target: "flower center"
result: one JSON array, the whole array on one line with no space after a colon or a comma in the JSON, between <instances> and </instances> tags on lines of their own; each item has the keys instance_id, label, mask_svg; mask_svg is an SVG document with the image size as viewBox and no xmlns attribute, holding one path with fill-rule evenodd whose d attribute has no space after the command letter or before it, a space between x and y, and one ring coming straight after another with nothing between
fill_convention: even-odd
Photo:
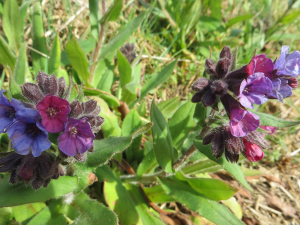
<instances>
[{"instance_id":1,"label":"flower center","mask_svg":"<svg viewBox=\"0 0 300 225\"><path fill-rule=\"evenodd\" d=\"M47 110L47 112L50 118L51 117L55 117L58 112L59 114L60 110L56 108L49 107Z\"/></svg>"},{"instance_id":2,"label":"flower center","mask_svg":"<svg viewBox=\"0 0 300 225\"><path fill-rule=\"evenodd\" d=\"M70 127L69 133L75 135L77 134L77 128L76 127L72 127L71 129Z\"/></svg>"},{"instance_id":3,"label":"flower center","mask_svg":"<svg viewBox=\"0 0 300 225\"><path fill-rule=\"evenodd\" d=\"M9 118L11 117L15 117L14 116L16 112L13 108L8 109L5 113L5 116Z\"/></svg>"},{"instance_id":4,"label":"flower center","mask_svg":"<svg viewBox=\"0 0 300 225\"><path fill-rule=\"evenodd\" d=\"M32 137L34 137L34 138L38 136L38 135L41 130L35 125L37 124L31 123L29 124L27 124L26 131L26 133Z\"/></svg>"}]
</instances>

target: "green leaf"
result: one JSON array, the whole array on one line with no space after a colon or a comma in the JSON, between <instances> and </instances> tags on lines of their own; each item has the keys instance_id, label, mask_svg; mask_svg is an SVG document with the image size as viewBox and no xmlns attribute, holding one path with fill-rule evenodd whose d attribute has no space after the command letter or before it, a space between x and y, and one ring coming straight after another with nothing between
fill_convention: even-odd
<instances>
[{"instance_id":1,"label":"green leaf","mask_svg":"<svg viewBox=\"0 0 300 225\"><path fill-rule=\"evenodd\" d=\"M97 89L102 90L106 92L111 93L111 88L113 84L114 75L113 68L114 70L114 66L109 62L108 62L106 58L104 61L100 61L97 67L96 68L94 78L94 84L97 83ZM98 77L99 81L97 82L96 80ZM98 76L101 76L99 80Z\"/></svg>"},{"instance_id":2,"label":"green leaf","mask_svg":"<svg viewBox=\"0 0 300 225\"><path fill-rule=\"evenodd\" d=\"M249 111L250 111L258 115L260 120L260 125L267 126L271 126L279 128L289 127L299 125L300 123L300 121L289 121L277 118L271 115L260 112L256 112L256 111L250 109Z\"/></svg>"},{"instance_id":3,"label":"green leaf","mask_svg":"<svg viewBox=\"0 0 300 225\"><path fill-rule=\"evenodd\" d=\"M100 21L100 24L103 24L104 22L111 21L115 21L118 17L122 9L123 4L123 0L114 0L114 1L110 6L106 13L103 16Z\"/></svg>"},{"instance_id":4,"label":"green leaf","mask_svg":"<svg viewBox=\"0 0 300 225\"><path fill-rule=\"evenodd\" d=\"M44 35L44 29L41 10L40 2L36 2L34 6L33 12L32 25L32 41L33 45L32 47L36 50L47 55L48 53L46 45L46 41ZM35 77L40 70L47 72L47 58L34 51L32 51L33 67L34 75Z\"/></svg>"},{"instance_id":5,"label":"green leaf","mask_svg":"<svg viewBox=\"0 0 300 225\"><path fill-rule=\"evenodd\" d=\"M160 166L167 172L173 173L172 164L172 163L175 157L175 154L173 149L172 140L168 126L164 117L158 108L155 104L154 100L153 100L151 108L150 116L153 123L152 130L153 142L153 146L157 161Z\"/></svg>"},{"instance_id":6,"label":"green leaf","mask_svg":"<svg viewBox=\"0 0 300 225\"><path fill-rule=\"evenodd\" d=\"M36 191L30 187L26 187L25 184L13 185L9 184L9 177L5 177L4 179L0 180L0 196L1 194L0 203L0 208L3 207L19 205L30 203L45 201L49 199L59 197L66 194L71 192L77 185L78 181L77 177L63 176L56 180L51 180L51 181L47 188L41 188Z\"/></svg>"},{"instance_id":7,"label":"green leaf","mask_svg":"<svg viewBox=\"0 0 300 225\"><path fill-rule=\"evenodd\" d=\"M25 22L27 13L28 6L33 3L39 0L28 0L24 2L23 2L20 8L20 26L22 29L22 31L25 26ZM23 31L21 34L22 38L24 35Z\"/></svg>"},{"instance_id":8,"label":"green leaf","mask_svg":"<svg viewBox=\"0 0 300 225\"><path fill-rule=\"evenodd\" d=\"M296 11L296 12L291 13L285 16L278 21L278 23L286 24L290 24L291 23L300 15L300 11Z\"/></svg>"},{"instance_id":9,"label":"green leaf","mask_svg":"<svg viewBox=\"0 0 300 225\"><path fill-rule=\"evenodd\" d=\"M85 97L86 96L97 96L101 98L111 107L116 107L120 106L120 102L119 102L118 98L117 98L113 95L102 90L92 88L84 87L83 88Z\"/></svg>"},{"instance_id":10,"label":"green leaf","mask_svg":"<svg viewBox=\"0 0 300 225\"><path fill-rule=\"evenodd\" d=\"M139 114L135 111L137 110L133 109L127 114L123 122L122 127L122 135L125 136L131 135L135 131L140 127L141 127L142 123ZM133 161L136 157L138 153L141 141L142 136L140 136L133 140L133 141L131 145L125 150L127 159L128 163L129 162Z\"/></svg>"},{"instance_id":11,"label":"green leaf","mask_svg":"<svg viewBox=\"0 0 300 225\"><path fill-rule=\"evenodd\" d=\"M51 213L48 207L46 207L44 208L31 219L27 224L28 225L44 224L48 224L48 223L51 219Z\"/></svg>"},{"instance_id":12,"label":"green leaf","mask_svg":"<svg viewBox=\"0 0 300 225\"><path fill-rule=\"evenodd\" d=\"M4 67L9 66L11 70L14 70L16 61L16 57L15 56L12 52L8 46L8 45L2 36L0 34L0 63L3 64Z\"/></svg>"},{"instance_id":13,"label":"green leaf","mask_svg":"<svg viewBox=\"0 0 300 225\"><path fill-rule=\"evenodd\" d=\"M15 206L12 208L13 210L14 215L15 219L19 222L23 222L36 215L42 210L46 207L46 204L41 202L37 203L34 203L21 205L19 206Z\"/></svg>"},{"instance_id":14,"label":"green leaf","mask_svg":"<svg viewBox=\"0 0 300 225\"><path fill-rule=\"evenodd\" d=\"M237 201L235 197L232 197L227 200L223 200L222 203L229 207L233 213L238 217L236 218L242 219L243 215L241 206L240 205Z\"/></svg>"},{"instance_id":15,"label":"green leaf","mask_svg":"<svg viewBox=\"0 0 300 225\"><path fill-rule=\"evenodd\" d=\"M118 66L120 81L120 86L122 89L125 85L131 81L131 74L132 72L131 67L128 61L124 55L119 51L117 53Z\"/></svg>"},{"instance_id":16,"label":"green leaf","mask_svg":"<svg viewBox=\"0 0 300 225\"><path fill-rule=\"evenodd\" d=\"M20 48L18 57L17 58L16 65L14 71L14 80L15 80L17 84L21 85L25 83L25 77L30 75L30 71L29 70L27 57L26 50L26 45L27 44L23 43Z\"/></svg>"},{"instance_id":17,"label":"green leaf","mask_svg":"<svg viewBox=\"0 0 300 225\"><path fill-rule=\"evenodd\" d=\"M141 163L140 163L136 173L137 179L140 180L145 173L148 173L154 170L158 165L155 154L152 147L152 150L146 154L146 155Z\"/></svg>"},{"instance_id":18,"label":"green leaf","mask_svg":"<svg viewBox=\"0 0 300 225\"><path fill-rule=\"evenodd\" d=\"M90 199L85 193L82 192L75 196L75 198L71 204L66 206L65 208L65 212L68 217L75 221L71 224L78 225L87 225L106 224L117 225L118 223L118 218L116 214L108 208L95 200Z\"/></svg>"},{"instance_id":19,"label":"green leaf","mask_svg":"<svg viewBox=\"0 0 300 225\"><path fill-rule=\"evenodd\" d=\"M255 15L250 14L249 15L245 15L237 16L229 20L226 24L226 28L228 28L235 24L246 20L250 19Z\"/></svg>"},{"instance_id":20,"label":"green leaf","mask_svg":"<svg viewBox=\"0 0 300 225\"><path fill-rule=\"evenodd\" d=\"M18 55L19 50L21 46L21 38L23 31L23 27L21 27L21 20L20 13L17 1L15 0L8 0L10 1L5 1L4 5L3 18L3 28L6 35L8 39L10 48L14 50L17 54Z\"/></svg>"},{"instance_id":21,"label":"green leaf","mask_svg":"<svg viewBox=\"0 0 300 225\"><path fill-rule=\"evenodd\" d=\"M89 75L90 75L88 70L89 64L87 60L86 56L82 49L78 43L75 37L73 37L66 45L66 51L68 55L68 58L73 68L74 68L81 80L87 84L88 84Z\"/></svg>"},{"instance_id":22,"label":"green leaf","mask_svg":"<svg viewBox=\"0 0 300 225\"><path fill-rule=\"evenodd\" d=\"M225 200L229 199L231 197L237 192L236 188L230 186L224 182L220 180L207 178L191 178L187 177L180 171L179 170L176 174L176 178L180 180L188 182L191 187L198 192L204 195L208 198L216 201Z\"/></svg>"},{"instance_id":23,"label":"green leaf","mask_svg":"<svg viewBox=\"0 0 300 225\"><path fill-rule=\"evenodd\" d=\"M142 99L146 96L148 92L154 89L159 85L162 83L170 76L174 69L177 62L177 61L178 60L174 61L162 69L159 73L155 75L148 81L147 82L143 87L141 91L140 99Z\"/></svg>"},{"instance_id":24,"label":"green leaf","mask_svg":"<svg viewBox=\"0 0 300 225\"><path fill-rule=\"evenodd\" d=\"M147 110L146 107L146 100L145 100L141 102L137 109L137 113L138 112L140 116L145 117L146 117Z\"/></svg>"},{"instance_id":25,"label":"green leaf","mask_svg":"<svg viewBox=\"0 0 300 225\"><path fill-rule=\"evenodd\" d=\"M50 58L48 64L48 74L54 74L57 78L59 69L61 57L61 51L59 39L59 35L57 33L52 43L52 45L50 53Z\"/></svg>"},{"instance_id":26,"label":"green leaf","mask_svg":"<svg viewBox=\"0 0 300 225\"><path fill-rule=\"evenodd\" d=\"M221 11L222 10L221 3L222 5L222 1L220 0L210 0L210 1L211 17L215 18L221 21L222 19L222 15L223 15Z\"/></svg>"},{"instance_id":27,"label":"green leaf","mask_svg":"<svg viewBox=\"0 0 300 225\"><path fill-rule=\"evenodd\" d=\"M216 224L225 225L239 225L244 223L234 216L234 214L225 206L207 198L201 194L197 192L191 187L190 187L188 183L184 181L181 181L174 177L171 179L159 179L161 183L163 188L166 192L168 194L175 199L183 204L191 210L197 212L202 216Z\"/></svg>"},{"instance_id":28,"label":"green leaf","mask_svg":"<svg viewBox=\"0 0 300 225\"><path fill-rule=\"evenodd\" d=\"M90 12L89 16L90 20L91 32L92 36L96 39L94 40L98 40L99 28L98 19L99 21L99 1L97 0L89 0L89 8Z\"/></svg>"},{"instance_id":29,"label":"green leaf","mask_svg":"<svg viewBox=\"0 0 300 225\"><path fill-rule=\"evenodd\" d=\"M97 97L93 97L93 99L97 101L98 105L102 106L101 107L100 116L102 116L103 117L105 122L102 124L101 128L104 134L105 139L106 138L112 135L115 136L121 136L121 129L119 125L117 116L111 111L107 103L102 99Z\"/></svg>"},{"instance_id":30,"label":"green leaf","mask_svg":"<svg viewBox=\"0 0 300 225\"><path fill-rule=\"evenodd\" d=\"M180 107L171 118L168 124L173 142L174 147L178 149L180 149L184 141L187 137L189 133L193 128L195 125L193 118L194 113L196 104L193 103L189 101Z\"/></svg>"},{"instance_id":31,"label":"green leaf","mask_svg":"<svg viewBox=\"0 0 300 225\"><path fill-rule=\"evenodd\" d=\"M165 117L167 117L174 112L178 105L180 101L180 97L178 96L179 97L172 98L165 101L163 101L157 104L157 106Z\"/></svg>"},{"instance_id":32,"label":"green leaf","mask_svg":"<svg viewBox=\"0 0 300 225\"><path fill-rule=\"evenodd\" d=\"M176 201L176 200L166 193L166 192L162 187L162 185L155 185L157 186L148 187L144 187L144 191L148 197L151 201L151 202L156 203L174 202Z\"/></svg>"},{"instance_id":33,"label":"green leaf","mask_svg":"<svg viewBox=\"0 0 300 225\"><path fill-rule=\"evenodd\" d=\"M205 120L208 116L210 112L210 109L209 109L205 107L204 107L202 103L197 103L196 106L193 118L194 118L194 119L197 123L199 126L203 127L204 125Z\"/></svg>"},{"instance_id":34,"label":"green leaf","mask_svg":"<svg viewBox=\"0 0 300 225\"><path fill-rule=\"evenodd\" d=\"M225 157L225 154L223 154L223 156L217 159L213 156L212 151L210 147L210 145L203 145L202 142L203 141L197 140L195 138L194 143L195 145L198 150L205 155L211 160L219 164L228 172L234 177L243 185L250 191L252 191L252 189L245 179L245 178L241 169L237 164L234 164L227 161Z\"/></svg>"},{"instance_id":35,"label":"green leaf","mask_svg":"<svg viewBox=\"0 0 300 225\"><path fill-rule=\"evenodd\" d=\"M133 19L124 26L122 28L114 38L100 50L99 56L98 60L100 61L104 59L110 54L107 54L113 52L116 50L120 48L124 43L138 27L142 21L145 15L145 12L143 12Z\"/></svg>"},{"instance_id":36,"label":"green leaf","mask_svg":"<svg viewBox=\"0 0 300 225\"><path fill-rule=\"evenodd\" d=\"M215 172L223 168L218 164L213 161L209 160L202 160L200 161L195 163L184 167L182 170L183 173L186 174L198 174L202 173Z\"/></svg>"},{"instance_id":37,"label":"green leaf","mask_svg":"<svg viewBox=\"0 0 300 225\"><path fill-rule=\"evenodd\" d=\"M98 166L102 165L105 163L114 155L121 152L127 148L132 142L132 140L143 133L147 132L151 127L153 123L148 123L137 130L131 135L124 137L111 137L100 140L94 141L94 153L89 155L88 156L86 162L85 161L86 166L92 168L91 171Z\"/></svg>"}]
</instances>

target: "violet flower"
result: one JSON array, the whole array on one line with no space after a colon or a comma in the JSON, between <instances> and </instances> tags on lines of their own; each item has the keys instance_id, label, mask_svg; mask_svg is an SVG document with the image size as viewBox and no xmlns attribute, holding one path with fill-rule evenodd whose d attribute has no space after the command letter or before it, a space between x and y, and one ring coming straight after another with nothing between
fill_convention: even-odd
<instances>
[{"instance_id":1,"label":"violet flower","mask_svg":"<svg viewBox=\"0 0 300 225\"><path fill-rule=\"evenodd\" d=\"M87 151L93 144L93 139L95 139L95 136L91 129L91 127L86 118L80 119L69 118L67 123L65 127L65 131L59 136L57 140L59 141L58 146L61 151L65 154L69 156L74 156L78 153L83 153Z\"/></svg>"},{"instance_id":2,"label":"violet flower","mask_svg":"<svg viewBox=\"0 0 300 225\"><path fill-rule=\"evenodd\" d=\"M241 83L240 90L239 98L241 105L242 105L247 108L254 108L253 103L259 105L265 103L268 99L266 95L272 91L272 83L270 79L266 77L263 73L255 73L251 75Z\"/></svg>"},{"instance_id":3,"label":"violet flower","mask_svg":"<svg viewBox=\"0 0 300 225\"><path fill-rule=\"evenodd\" d=\"M293 92L291 87L288 84L288 80L284 79L277 78L272 81L272 90L267 96L272 99L277 99L281 102L283 102L283 99L288 97L292 96Z\"/></svg>"},{"instance_id":4,"label":"violet flower","mask_svg":"<svg viewBox=\"0 0 300 225\"><path fill-rule=\"evenodd\" d=\"M281 75L290 75L296 77L300 74L300 53L299 51L295 51L290 54L289 53L289 46L285 46L287 45L281 47L281 54L279 58L275 63L274 66L274 70L277 70L276 75L280 76Z\"/></svg>"},{"instance_id":5,"label":"violet flower","mask_svg":"<svg viewBox=\"0 0 300 225\"><path fill-rule=\"evenodd\" d=\"M46 95L46 96L42 101L38 103L36 107L41 115L42 117L42 124L49 133L56 133L61 132L64 130L65 124L67 121L67 117L70 111L70 105L68 101L60 98L56 96L48 95Z\"/></svg>"},{"instance_id":6,"label":"violet flower","mask_svg":"<svg viewBox=\"0 0 300 225\"><path fill-rule=\"evenodd\" d=\"M5 97L3 93L5 92L5 90L1 90L0 93L0 133L2 133L6 132L6 131L13 122L13 121L16 117L15 116L16 112L25 108L25 107L21 102L17 100L12 98L11 102Z\"/></svg>"},{"instance_id":7,"label":"violet flower","mask_svg":"<svg viewBox=\"0 0 300 225\"><path fill-rule=\"evenodd\" d=\"M40 155L44 151L50 148L51 143L48 139L48 133L39 122L40 117L39 112L33 109L25 108L15 114L16 118L11 126L7 129L7 133L12 143L12 146L18 154L25 155L29 154L30 150L31 150L33 156L36 157Z\"/></svg>"}]
</instances>

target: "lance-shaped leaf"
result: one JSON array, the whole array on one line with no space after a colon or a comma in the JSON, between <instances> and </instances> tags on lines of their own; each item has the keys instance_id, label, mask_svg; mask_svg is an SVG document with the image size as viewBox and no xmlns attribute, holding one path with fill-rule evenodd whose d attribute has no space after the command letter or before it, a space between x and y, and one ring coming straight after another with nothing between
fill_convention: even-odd
<instances>
[{"instance_id":1,"label":"lance-shaped leaf","mask_svg":"<svg viewBox=\"0 0 300 225\"><path fill-rule=\"evenodd\" d=\"M111 107L116 107L120 106L120 102L119 102L118 98L117 98L113 95L107 92L97 89L85 87L83 87L84 92L85 96L97 96L101 98Z\"/></svg>"},{"instance_id":2,"label":"lance-shaped leaf","mask_svg":"<svg viewBox=\"0 0 300 225\"><path fill-rule=\"evenodd\" d=\"M175 152L173 148L171 135L169 129L168 125L164 117L158 108L155 104L154 100L153 100L151 108L150 116L153 123L152 129L153 143L154 153L155 153L158 164L168 172L172 173L173 171L172 167L172 163L175 157Z\"/></svg>"},{"instance_id":3,"label":"lance-shaped leaf","mask_svg":"<svg viewBox=\"0 0 300 225\"><path fill-rule=\"evenodd\" d=\"M51 180L51 181L47 188L42 188L35 190L31 187L26 187L25 184L13 185L9 184L9 177L6 177L0 181L0 196L1 194L0 203L0 208L5 207L19 205L36 202L40 202L48 200L52 198L56 198L71 192L75 189L78 183L78 178L76 177L63 176L56 180Z\"/></svg>"},{"instance_id":4,"label":"lance-shaped leaf","mask_svg":"<svg viewBox=\"0 0 300 225\"><path fill-rule=\"evenodd\" d=\"M177 60L169 64L165 67L158 73L153 76L152 77L143 87L141 91L140 99L142 99L146 96L148 92L154 89L159 85L162 83L170 76L174 69L177 62Z\"/></svg>"},{"instance_id":5,"label":"lance-shaped leaf","mask_svg":"<svg viewBox=\"0 0 300 225\"><path fill-rule=\"evenodd\" d=\"M250 191L252 191L252 189L245 179L245 178L241 169L237 164L234 164L227 161L224 154L219 158L217 159L213 156L212 151L210 147L210 145L203 145L201 140L199 140L195 139L194 142L195 145L198 150L205 155L211 160L219 164L220 165L237 180L242 184Z\"/></svg>"},{"instance_id":6,"label":"lance-shaped leaf","mask_svg":"<svg viewBox=\"0 0 300 225\"><path fill-rule=\"evenodd\" d=\"M90 13L89 17L90 21L91 31L92 36L96 39L94 40L98 40L99 28L99 22L98 24L99 16L99 1L97 0L89 0L89 7Z\"/></svg>"},{"instance_id":7,"label":"lance-shaped leaf","mask_svg":"<svg viewBox=\"0 0 300 225\"><path fill-rule=\"evenodd\" d=\"M166 193L167 192L163 189L161 184L158 185L149 187L144 187L144 191L148 197L151 201L151 202L158 203L173 202L177 201L176 200Z\"/></svg>"},{"instance_id":8,"label":"lance-shaped leaf","mask_svg":"<svg viewBox=\"0 0 300 225\"><path fill-rule=\"evenodd\" d=\"M180 171L179 170L176 174L176 178L180 180L188 182L191 187L198 192L204 195L208 198L216 201L225 200L229 199L231 197L237 192L236 188L230 186L224 182L220 180L208 178L191 178L187 177Z\"/></svg>"},{"instance_id":9,"label":"lance-shaped leaf","mask_svg":"<svg viewBox=\"0 0 300 225\"><path fill-rule=\"evenodd\" d=\"M162 101L157 104L157 106L160 110L164 116L168 118L172 116L172 115L176 109L180 101L180 97L178 96L179 97L172 98L165 101Z\"/></svg>"},{"instance_id":10,"label":"lance-shaped leaf","mask_svg":"<svg viewBox=\"0 0 300 225\"><path fill-rule=\"evenodd\" d=\"M4 65L2 66L9 66L10 70L14 70L16 61L16 57L15 56L10 49L8 45L2 36L0 34L0 63Z\"/></svg>"},{"instance_id":11,"label":"lance-shaped leaf","mask_svg":"<svg viewBox=\"0 0 300 225\"><path fill-rule=\"evenodd\" d=\"M183 204L191 210L198 212L202 216L216 224L229 225L238 225L245 224L241 221L225 206L207 198L203 195L194 190L186 181L182 181L176 178L177 177L172 177L172 179L159 179L161 183L163 188L166 192L168 194L172 197L178 201Z\"/></svg>"},{"instance_id":12,"label":"lance-shaped leaf","mask_svg":"<svg viewBox=\"0 0 300 225\"><path fill-rule=\"evenodd\" d=\"M89 64L85 55L85 54L80 46L77 41L75 37L73 37L66 45L66 50L68 57L69 60L72 66L76 71L81 80L87 84L88 84L89 74L88 68Z\"/></svg>"},{"instance_id":13,"label":"lance-shaped leaf","mask_svg":"<svg viewBox=\"0 0 300 225\"><path fill-rule=\"evenodd\" d=\"M39 2L36 2L34 6L32 21L32 41L33 45L32 47L36 50L47 55L48 53L46 45L46 41L44 35L44 29L42 17L41 6ZM34 75L36 76L40 70L47 72L47 58L39 53L32 51L31 54L32 54L33 64Z\"/></svg>"},{"instance_id":14,"label":"lance-shaped leaf","mask_svg":"<svg viewBox=\"0 0 300 225\"><path fill-rule=\"evenodd\" d=\"M117 225L118 223L118 218L116 214L107 207L100 203L95 200L90 199L84 192L82 192L75 196L75 197L71 204L66 206L64 210L66 215L71 219L75 221L71 224L77 225L81 225L102 224L106 224Z\"/></svg>"},{"instance_id":15,"label":"lance-shaped leaf","mask_svg":"<svg viewBox=\"0 0 300 225\"><path fill-rule=\"evenodd\" d=\"M100 21L100 24L103 24L104 22L111 21L115 21L118 17L122 9L123 4L123 0L114 0L114 1L110 6L106 13L102 17Z\"/></svg>"},{"instance_id":16,"label":"lance-shaped leaf","mask_svg":"<svg viewBox=\"0 0 300 225\"><path fill-rule=\"evenodd\" d=\"M119 50L117 54L118 66L120 82L120 86L122 89L125 85L131 81L131 74L132 72L131 67L128 61L124 55L123 55Z\"/></svg>"},{"instance_id":17,"label":"lance-shaped leaf","mask_svg":"<svg viewBox=\"0 0 300 225\"><path fill-rule=\"evenodd\" d=\"M133 109L127 114L123 122L122 127L122 132L123 136L127 136L130 135L136 131L142 124L139 114L137 113L135 109ZM140 136L133 140L133 141L131 145L125 150L128 163L134 160L135 160L138 153L141 142L141 136Z\"/></svg>"},{"instance_id":18,"label":"lance-shaped leaf","mask_svg":"<svg viewBox=\"0 0 300 225\"><path fill-rule=\"evenodd\" d=\"M59 39L59 35L57 33L53 41L50 53L50 58L48 64L48 74L53 74L57 77L58 77L58 73L60 64L61 56L61 51Z\"/></svg>"},{"instance_id":19,"label":"lance-shaped leaf","mask_svg":"<svg viewBox=\"0 0 300 225\"><path fill-rule=\"evenodd\" d=\"M144 158L142 162L140 163L136 173L137 179L140 180L145 173L149 173L155 169L158 165L155 154L152 148L147 154ZM152 143L151 144L152 146Z\"/></svg>"},{"instance_id":20,"label":"lance-shaped leaf","mask_svg":"<svg viewBox=\"0 0 300 225\"><path fill-rule=\"evenodd\" d=\"M21 27L21 20L20 13L17 1L15 0L8 0L10 1L5 1L4 5L3 14L3 28L6 35L8 39L10 48L12 49L18 54L19 50L21 46L21 35L23 32L23 27Z\"/></svg>"},{"instance_id":21,"label":"lance-shaped leaf","mask_svg":"<svg viewBox=\"0 0 300 225\"><path fill-rule=\"evenodd\" d=\"M46 207L46 204L42 202L37 202L39 203L33 203L16 206L12 207L14 216L17 221L21 223L24 222L32 217L36 215Z\"/></svg>"},{"instance_id":22,"label":"lance-shaped leaf","mask_svg":"<svg viewBox=\"0 0 300 225\"><path fill-rule=\"evenodd\" d=\"M171 118L168 124L172 138L174 147L178 149L180 149L184 141L188 136L189 132L192 130L195 125L195 123L193 119L193 115L195 110L195 104L191 102L187 102L179 108Z\"/></svg>"},{"instance_id":23,"label":"lance-shaped leaf","mask_svg":"<svg viewBox=\"0 0 300 225\"><path fill-rule=\"evenodd\" d=\"M100 51L98 61L102 60L108 56L109 54L107 53L111 53L115 51L120 48L131 35L138 27L142 21L145 15L145 12L143 12L136 17L132 20L127 23L109 43L102 47L102 48Z\"/></svg>"},{"instance_id":24,"label":"lance-shaped leaf","mask_svg":"<svg viewBox=\"0 0 300 225\"><path fill-rule=\"evenodd\" d=\"M257 112L253 110L248 110L258 115L260 120L260 125L265 126L271 126L279 128L289 127L299 125L300 123L300 121L291 121L280 119L271 115L260 112Z\"/></svg>"},{"instance_id":25,"label":"lance-shaped leaf","mask_svg":"<svg viewBox=\"0 0 300 225\"><path fill-rule=\"evenodd\" d=\"M25 77L30 75L30 71L29 70L27 57L26 50L26 45L27 44L23 43L20 48L18 57L17 58L16 64L13 75L15 80L17 84L21 85L25 83Z\"/></svg>"}]
</instances>

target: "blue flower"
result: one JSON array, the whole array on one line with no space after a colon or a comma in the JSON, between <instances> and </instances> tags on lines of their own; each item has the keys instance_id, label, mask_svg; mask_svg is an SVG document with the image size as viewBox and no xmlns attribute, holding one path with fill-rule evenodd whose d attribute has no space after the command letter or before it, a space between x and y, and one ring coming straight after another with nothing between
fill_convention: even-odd
<instances>
[{"instance_id":1,"label":"blue flower","mask_svg":"<svg viewBox=\"0 0 300 225\"><path fill-rule=\"evenodd\" d=\"M36 157L40 156L42 152L50 148L51 144L48 138L48 134L42 125L38 122L40 119L40 115L37 110L32 109L28 108L23 109L15 113L15 117L13 124L7 129L7 133L12 142L12 146L18 154L27 155L31 151L33 156Z\"/></svg>"},{"instance_id":2,"label":"blue flower","mask_svg":"<svg viewBox=\"0 0 300 225\"><path fill-rule=\"evenodd\" d=\"M5 92L5 90L1 90L0 93L0 133L4 133L13 122L13 121L16 117L15 116L16 112L25 108L23 104L19 101L15 99L12 99L11 102L5 97L3 93Z\"/></svg>"}]
</instances>

